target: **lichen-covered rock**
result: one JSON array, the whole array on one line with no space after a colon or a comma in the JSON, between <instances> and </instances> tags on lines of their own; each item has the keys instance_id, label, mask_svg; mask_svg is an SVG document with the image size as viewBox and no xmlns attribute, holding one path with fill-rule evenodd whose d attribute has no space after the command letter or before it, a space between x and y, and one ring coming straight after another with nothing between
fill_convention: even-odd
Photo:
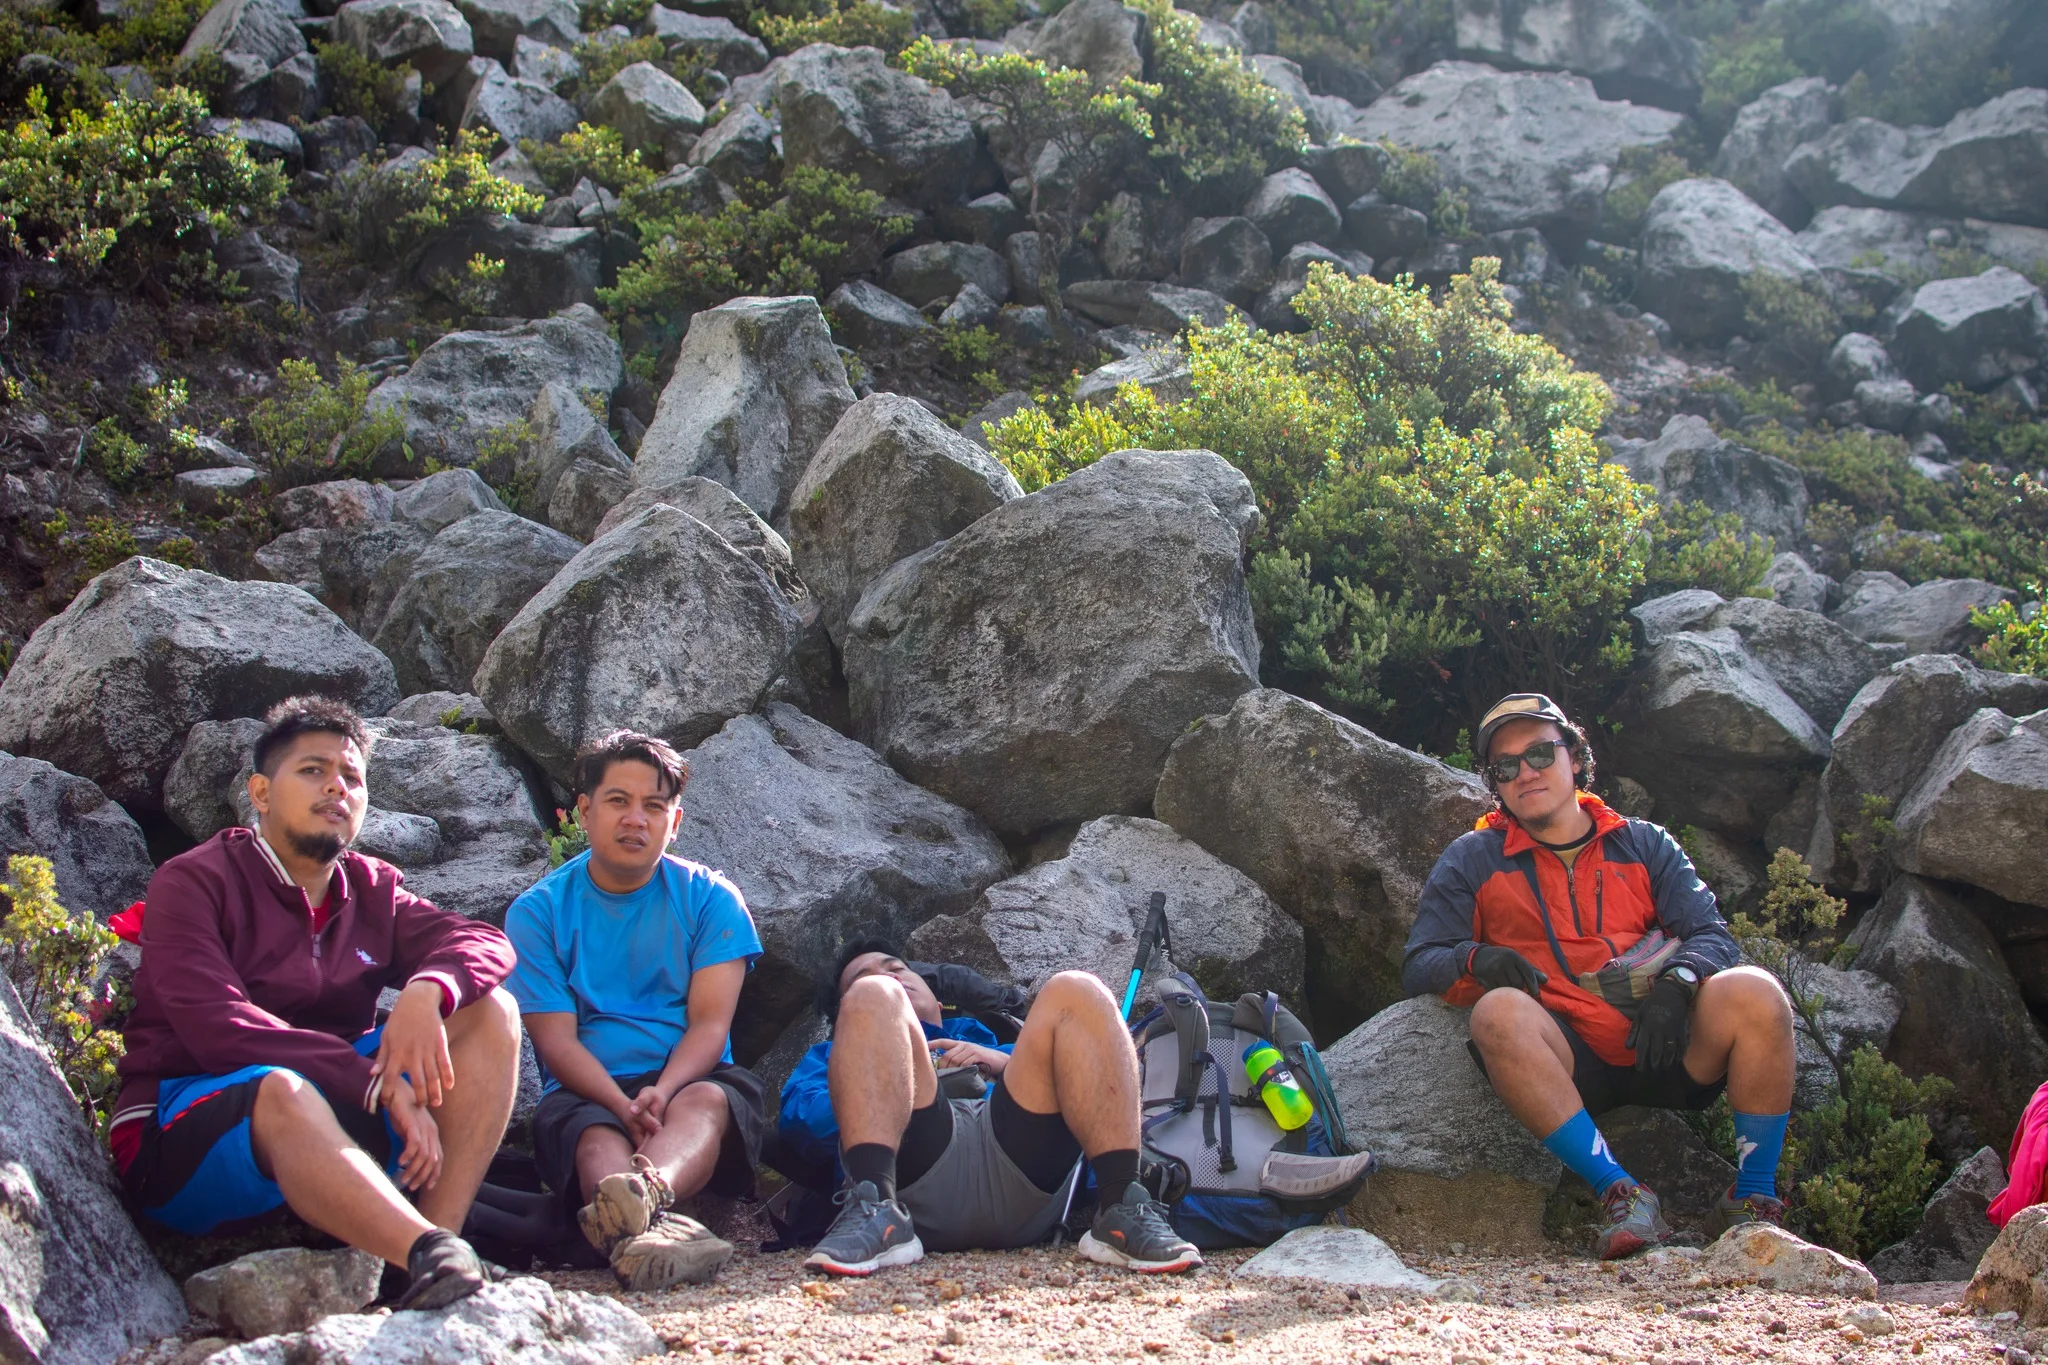
<instances>
[{"instance_id":1,"label":"lichen-covered rock","mask_svg":"<svg viewBox=\"0 0 2048 1365\"><path fill-rule=\"evenodd\" d=\"M1700 99L1701 85L1697 45L1638 0L1540 0L1520 5L1494 0L1459 0L1455 7L1455 40L1459 54L1502 67L1565 70L1590 78L1603 99L1631 101L1689 113Z\"/></svg>"},{"instance_id":2,"label":"lichen-covered rock","mask_svg":"<svg viewBox=\"0 0 2048 1365\"><path fill-rule=\"evenodd\" d=\"M671 58L693 59L730 77L758 72L769 63L769 52L762 42L727 18L699 14L655 4L650 10L643 29L647 34L660 39Z\"/></svg>"},{"instance_id":3,"label":"lichen-covered rock","mask_svg":"<svg viewBox=\"0 0 2048 1365\"><path fill-rule=\"evenodd\" d=\"M1954 381L1976 389L1987 389L2012 375L2030 373L2048 353L2048 307L2039 288L2017 271L1996 265L1974 277L1936 280L1919 287L1897 325L1892 349L1906 375L1922 389L1937 390Z\"/></svg>"},{"instance_id":4,"label":"lichen-covered rock","mask_svg":"<svg viewBox=\"0 0 2048 1365\"><path fill-rule=\"evenodd\" d=\"M1124 76L1143 79L1150 51L1150 21L1143 11L1115 0L1077 0L1063 7L1036 32L1028 46L1030 53L1057 67L1072 67L1087 71L1098 85L1111 85Z\"/></svg>"},{"instance_id":5,"label":"lichen-covered rock","mask_svg":"<svg viewBox=\"0 0 2048 1365\"><path fill-rule=\"evenodd\" d=\"M347 1247L331 1250L288 1247L250 1253L192 1275L184 1285L185 1297L195 1313L246 1339L304 1330L332 1315L356 1313L376 1297L384 1263L374 1256Z\"/></svg>"},{"instance_id":6,"label":"lichen-covered rock","mask_svg":"<svg viewBox=\"0 0 2048 1365\"><path fill-rule=\"evenodd\" d=\"M2030 1327L2048 1326L2048 1204L2036 1204L2019 1210L1999 1232L1977 1266L1963 1300L1968 1308L1979 1314L2015 1313L2023 1324Z\"/></svg>"},{"instance_id":7,"label":"lichen-covered rock","mask_svg":"<svg viewBox=\"0 0 2048 1365\"><path fill-rule=\"evenodd\" d=\"M557 50L573 48L583 40L579 11L573 0L456 0L457 6L470 26L476 53L508 64L515 61L520 38L550 46ZM536 79L531 72L519 71L520 79Z\"/></svg>"},{"instance_id":8,"label":"lichen-covered rock","mask_svg":"<svg viewBox=\"0 0 2048 1365\"><path fill-rule=\"evenodd\" d=\"M1268 239L1271 249L1283 252L1301 242L1334 240L1343 222L1337 205L1308 172L1298 168L1287 168L1267 175L1245 204L1242 212Z\"/></svg>"},{"instance_id":9,"label":"lichen-covered rock","mask_svg":"<svg viewBox=\"0 0 2048 1365\"><path fill-rule=\"evenodd\" d=\"M2048 710L2018 720L1994 708L1983 708L1954 729L1936 753L1916 786L1896 810L1895 860L1900 867L1925 876L1978 886L2010 901L2048 907L2048 872L2038 856L2035 833L2048 826Z\"/></svg>"},{"instance_id":10,"label":"lichen-covered rock","mask_svg":"<svg viewBox=\"0 0 2048 1365\"><path fill-rule=\"evenodd\" d=\"M989 188L992 172L973 123L949 95L918 78L888 65L880 51L863 47L850 50L816 42L781 59L773 96L781 117L784 159L789 166L818 166L856 176L867 188L927 205Z\"/></svg>"},{"instance_id":11,"label":"lichen-covered rock","mask_svg":"<svg viewBox=\"0 0 2048 1365\"><path fill-rule=\"evenodd\" d=\"M930 242L914 246L892 256L883 262L881 283L886 290L918 307L955 296L970 283L998 302L1010 298L1010 271L1001 254L986 246L961 242Z\"/></svg>"},{"instance_id":12,"label":"lichen-covered rock","mask_svg":"<svg viewBox=\"0 0 2048 1365\"><path fill-rule=\"evenodd\" d=\"M641 151L673 163L687 152L686 138L703 127L706 114L702 105L685 85L660 67L645 61L625 66L590 101L587 112L592 119L618 132L628 149Z\"/></svg>"},{"instance_id":13,"label":"lichen-covered rock","mask_svg":"<svg viewBox=\"0 0 2048 1365\"><path fill-rule=\"evenodd\" d=\"M1088 318L1109 327L1127 325L1167 335L1177 334L1196 320L1209 327L1221 326L1231 314L1226 299L1207 290L1138 280L1086 280L1067 286L1062 292L1068 307Z\"/></svg>"},{"instance_id":14,"label":"lichen-covered rock","mask_svg":"<svg viewBox=\"0 0 2048 1365\"><path fill-rule=\"evenodd\" d=\"M1736 513L1748 531L1792 544L1803 529L1809 500L1800 472L1784 460L1757 452L1724 437L1702 418L1685 413L1669 418L1657 439L1646 442L1620 440L1612 443L1616 459L1641 481L1653 486L1667 505L1688 501L1703 502L1715 511Z\"/></svg>"},{"instance_id":15,"label":"lichen-covered rock","mask_svg":"<svg viewBox=\"0 0 2048 1365\"><path fill-rule=\"evenodd\" d=\"M1825 729L1830 729L1859 690L1879 672L1904 655L1903 645L1872 645L1814 611L1801 611L1759 598L1739 598L1730 602L1707 590L1693 589L1644 602L1630 612L1642 623L1646 643L1653 647L1680 631L1730 629L1742 640L1745 649L1805 712Z\"/></svg>"},{"instance_id":16,"label":"lichen-covered rock","mask_svg":"<svg viewBox=\"0 0 2048 1365\"><path fill-rule=\"evenodd\" d=\"M2020 88L1957 114L1943 128L1898 127L1868 118L1851 119L1795 150L1785 164L1787 174L1815 206L1843 205L1932 210L2003 222L2048 226L2048 108L2048 89Z\"/></svg>"},{"instance_id":17,"label":"lichen-covered rock","mask_svg":"<svg viewBox=\"0 0 2048 1365\"><path fill-rule=\"evenodd\" d=\"M1737 114L1716 155L1713 170L1784 223L1799 227L1811 213L1811 207L1784 173L1784 162L1798 146L1823 134L1831 124L1834 90L1823 77L1803 77L1766 90Z\"/></svg>"},{"instance_id":18,"label":"lichen-covered rock","mask_svg":"<svg viewBox=\"0 0 2048 1365\"><path fill-rule=\"evenodd\" d=\"M334 13L333 37L369 60L386 65L410 64L428 81L438 83L448 80L463 68L475 51L473 31L458 9L446 0L349 0Z\"/></svg>"},{"instance_id":19,"label":"lichen-covered rock","mask_svg":"<svg viewBox=\"0 0 2048 1365\"><path fill-rule=\"evenodd\" d=\"M1744 329L1751 280L1760 275L1817 291L1823 289L1819 268L1803 253L1791 231L1741 191L1722 179L1701 178L1678 181L1664 188L1650 204L1643 224L1638 290L1643 305L1666 318L1678 335L1689 340L1721 341Z\"/></svg>"},{"instance_id":20,"label":"lichen-covered rock","mask_svg":"<svg viewBox=\"0 0 2048 1365\"><path fill-rule=\"evenodd\" d=\"M1909 655L1961 653L1982 640L1984 631L1972 624L1972 613L2017 597L2012 591L1979 579L1936 579L1892 592L1868 592L1859 599L1846 600L1832 617L1838 624L1866 641L1903 645Z\"/></svg>"},{"instance_id":21,"label":"lichen-covered rock","mask_svg":"<svg viewBox=\"0 0 2048 1365\"><path fill-rule=\"evenodd\" d=\"M1866 1266L1830 1249L1811 1244L1772 1224L1752 1223L1729 1229L1707 1249L1699 1264L1702 1272L1714 1278L1755 1283L1775 1291L1811 1297L1875 1299L1878 1282Z\"/></svg>"},{"instance_id":22,"label":"lichen-covered rock","mask_svg":"<svg viewBox=\"0 0 2048 1365\"><path fill-rule=\"evenodd\" d=\"M51 861L58 901L69 910L105 920L145 894L154 869L142 828L90 780L61 770L44 761L0 752L0 871L13 854L37 855Z\"/></svg>"}]
</instances>

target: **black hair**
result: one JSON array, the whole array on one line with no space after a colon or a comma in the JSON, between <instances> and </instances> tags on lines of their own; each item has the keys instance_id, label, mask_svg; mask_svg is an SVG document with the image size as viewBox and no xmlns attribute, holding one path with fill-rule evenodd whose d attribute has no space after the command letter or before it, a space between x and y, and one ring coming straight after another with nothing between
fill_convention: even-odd
<instances>
[{"instance_id":1,"label":"black hair","mask_svg":"<svg viewBox=\"0 0 2048 1365\"><path fill-rule=\"evenodd\" d=\"M1568 760L1580 764L1579 769L1574 774L1574 787L1591 791L1596 773L1596 760L1584 733L1579 727L1568 721L1559 721L1550 717L1530 717L1542 720L1556 727L1564 738ZM1500 802L1499 790L1491 771L1489 739L1489 754L1476 756L1481 775L1489 791Z\"/></svg>"},{"instance_id":2,"label":"black hair","mask_svg":"<svg viewBox=\"0 0 2048 1365\"><path fill-rule=\"evenodd\" d=\"M263 718L265 729L255 742L252 755L252 769L271 778L294 739L307 733L329 733L341 736L353 742L366 758L371 748L371 737L362 719L353 708L333 698L311 694L291 697L276 704Z\"/></svg>"},{"instance_id":3,"label":"black hair","mask_svg":"<svg viewBox=\"0 0 2048 1365\"><path fill-rule=\"evenodd\" d=\"M656 769L661 793L672 799L680 796L690 776L688 761L664 740L622 728L605 735L579 750L574 761L574 785L579 794L593 796L613 764L626 761L640 762Z\"/></svg>"},{"instance_id":4,"label":"black hair","mask_svg":"<svg viewBox=\"0 0 2048 1365\"><path fill-rule=\"evenodd\" d=\"M814 1003L818 1013L829 1024L835 1024L841 995L840 979L848 965L860 957L877 952L903 961L903 955L898 945L884 937L858 937L841 946L828 972L821 974L816 983Z\"/></svg>"}]
</instances>

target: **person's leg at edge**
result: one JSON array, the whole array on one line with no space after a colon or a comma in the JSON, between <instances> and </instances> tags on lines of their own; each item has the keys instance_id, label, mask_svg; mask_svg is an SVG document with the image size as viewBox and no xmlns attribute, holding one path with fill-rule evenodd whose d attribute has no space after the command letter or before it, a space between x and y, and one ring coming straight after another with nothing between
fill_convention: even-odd
<instances>
[{"instance_id":1,"label":"person's leg at edge","mask_svg":"<svg viewBox=\"0 0 2048 1365\"><path fill-rule=\"evenodd\" d=\"M1615 1159L1584 1106L1574 1083L1573 1051L1556 1021L1541 1004L1522 991L1502 988L1489 991L1472 1008L1469 1033L1484 1059L1489 1080L1509 1111L1570 1169L1584 1178L1595 1194L1603 1196L1616 1181L1631 1179Z\"/></svg>"},{"instance_id":2,"label":"person's leg at edge","mask_svg":"<svg viewBox=\"0 0 2048 1365\"><path fill-rule=\"evenodd\" d=\"M432 1224L459 1235L478 1190L503 1139L516 1095L520 1030L517 1003L504 990L495 990L456 1012L446 1022L450 1057L457 1084L444 1092L443 1104L432 1112L439 1127L444 1153L441 1173L434 1187L418 1196L418 1212Z\"/></svg>"},{"instance_id":3,"label":"person's leg at edge","mask_svg":"<svg viewBox=\"0 0 2048 1365\"><path fill-rule=\"evenodd\" d=\"M1723 1205L1724 1217L1755 1195L1776 1204L1776 1177L1794 1091L1796 1059L1790 1004L1777 980L1762 969L1744 966L1721 971L1703 982L1693 1010L1691 1038L1682 1063L1690 1078L1704 1084L1725 1075L1738 1146L1738 1181ZM1763 1212L1776 1213L1766 1204Z\"/></svg>"},{"instance_id":4,"label":"person's leg at edge","mask_svg":"<svg viewBox=\"0 0 2048 1365\"><path fill-rule=\"evenodd\" d=\"M310 1225L403 1269L416 1242L436 1228L392 1183L373 1157L344 1133L323 1094L312 1084L292 1071L277 1070L264 1075L251 1116L251 1144L259 1169L278 1184L291 1210Z\"/></svg>"},{"instance_id":5,"label":"person's leg at edge","mask_svg":"<svg viewBox=\"0 0 2048 1365\"><path fill-rule=\"evenodd\" d=\"M847 1178L840 1214L805 1265L836 1274L863 1276L888 1265L906 1264L922 1258L923 1248L896 1198L896 1157L914 1113L941 1103L927 1041L903 987L884 976L857 978L840 999L827 1069L832 1110L840 1128L841 1160Z\"/></svg>"}]
</instances>

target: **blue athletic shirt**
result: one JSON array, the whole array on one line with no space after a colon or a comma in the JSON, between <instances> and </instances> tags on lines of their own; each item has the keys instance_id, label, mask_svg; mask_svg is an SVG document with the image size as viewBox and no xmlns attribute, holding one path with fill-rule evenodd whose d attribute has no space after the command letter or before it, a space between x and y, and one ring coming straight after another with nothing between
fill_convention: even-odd
<instances>
[{"instance_id":1,"label":"blue athletic shirt","mask_svg":"<svg viewBox=\"0 0 2048 1365\"><path fill-rule=\"evenodd\" d=\"M567 861L518 898L508 911L505 928L519 959L505 985L524 1013L575 1013L579 1039L613 1077L630 1077L661 1069L686 1030L688 985L695 970L742 958L750 971L762 952L761 943L740 891L724 876L696 863L666 854L648 883L632 894L616 895L600 890L589 875L587 851ZM559 1083L542 1068L543 1094L551 1093ZM729 1039L722 1058L731 1061Z\"/></svg>"}]
</instances>

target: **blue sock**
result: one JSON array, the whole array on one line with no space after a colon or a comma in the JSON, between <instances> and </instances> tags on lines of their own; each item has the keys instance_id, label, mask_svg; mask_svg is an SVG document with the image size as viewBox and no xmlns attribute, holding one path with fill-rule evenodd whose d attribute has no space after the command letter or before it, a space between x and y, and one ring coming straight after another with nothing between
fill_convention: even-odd
<instances>
[{"instance_id":1,"label":"blue sock","mask_svg":"<svg viewBox=\"0 0 2048 1365\"><path fill-rule=\"evenodd\" d=\"M1582 1108L1543 1140L1543 1145L1570 1169L1582 1177L1597 1195L1603 1194L1617 1180L1632 1179L1614 1159L1606 1141L1586 1111Z\"/></svg>"},{"instance_id":2,"label":"blue sock","mask_svg":"<svg viewBox=\"0 0 2048 1365\"><path fill-rule=\"evenodd\" d=\"M1733 1115L1738 1161L1734 1194L1737 1200L1754 1193L1776 1198L1776 1177L1790 1114L1760 1115L1736 1111Z\"/></svg>"}]
</instances>

